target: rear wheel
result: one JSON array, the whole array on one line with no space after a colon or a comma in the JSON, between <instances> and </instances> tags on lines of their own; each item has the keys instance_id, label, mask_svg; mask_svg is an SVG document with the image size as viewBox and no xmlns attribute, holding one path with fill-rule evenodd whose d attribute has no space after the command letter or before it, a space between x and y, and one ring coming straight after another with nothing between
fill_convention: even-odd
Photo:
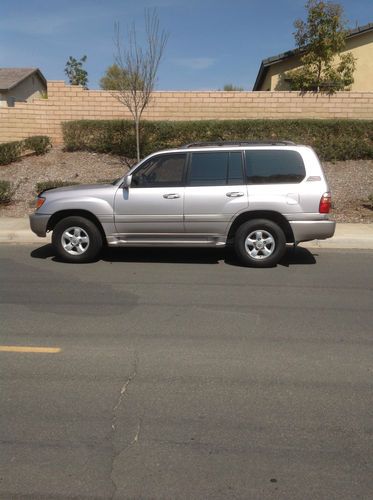
<instances>
[{"instance_id":1,"label":"rear wheel","mask_svg":"<svg viewBox=\"0 0 373 500\"><path fill-rule=\"evenodd\" d=\"M95 224L91 221L82 217L71 216L61 220L54 228L52 236L52 243L58 256L63 260L67 262L89 262L95 260L98 256L102 248L103 244L101 233Z\"/></svg>"},{"instance_id":2,"label":"rear wheel","mask_svg":"<svg viewBox=\"0 0 373 500\"><path fill-rule=\"evenodd\" d=\"M286 239L283 230L275 223L269 220L263 219L256 219L244 223L239 227L235 235L234 244L235 252L242 264L253 267L270 267L276 265L282 258L286 250Z\"/></svg>"}]
</instances>

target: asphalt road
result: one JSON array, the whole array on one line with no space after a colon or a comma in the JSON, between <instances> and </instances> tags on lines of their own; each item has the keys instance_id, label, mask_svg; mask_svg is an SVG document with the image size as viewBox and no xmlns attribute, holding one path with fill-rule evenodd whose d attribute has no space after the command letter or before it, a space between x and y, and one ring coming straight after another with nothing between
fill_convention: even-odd
<instances>
[{"instance_id":1,"label":"asphalt road","mask_svg":"<svg viewBox=\"0 0 373 500\"><path fill-rule=\"evenodd\" d=\"M52 259L49 246L0 246L0 498L44 498L297 499L372 499L373 486L373 253L298 249L295 254L289 252L282 264L273 269L256 270L238 267L219 250L111 250L97 264L67 265ZM20 352L10 346L52 348L56 352Z\"/></svg>"}]
</instances>

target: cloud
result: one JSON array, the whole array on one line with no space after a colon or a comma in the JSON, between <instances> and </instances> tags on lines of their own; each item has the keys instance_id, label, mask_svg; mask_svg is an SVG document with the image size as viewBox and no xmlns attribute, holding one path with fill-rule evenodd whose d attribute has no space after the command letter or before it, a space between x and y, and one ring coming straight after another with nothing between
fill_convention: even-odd
<instances>
[{"instance_id":1,"label":"cloud","mask_svg":"<svg viewBox=\"0 0 373 500\"><path fill-rule=\"evenodd\" d=\"M204 70L209 68L215 64L217 59L213 58L203 57L201 58L181 58L173 59L172 62L177 65L188 69L197 70Z\"/></svg>"}]
</instances>

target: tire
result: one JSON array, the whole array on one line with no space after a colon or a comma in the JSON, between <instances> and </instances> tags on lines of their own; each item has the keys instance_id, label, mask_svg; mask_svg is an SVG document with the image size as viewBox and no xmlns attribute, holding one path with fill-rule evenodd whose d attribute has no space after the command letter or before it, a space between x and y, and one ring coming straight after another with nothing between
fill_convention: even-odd
<instances>
[{"instance_id":1,"label":"tire","mask_svg":"<svg viewBox=\"0 0 373 500\"><path fill-rule=\"evenodd\" d=\"M52 236L52 244L58 256L65 262L76 263L90 262L96 260L102 249L103 245L103 241L101 233L96 224L85 218L76 216L73 216L62 219L55 227Z\"/></svg>"},{"instance_id":2,"label":"tire","mask_svg":"<svg viewBox=\"0 0 373 500\"><path fill-rule=\"evenodd\" d=\"M286 250L286 239L283 231L278 224L266 219L254 219L244 223L237 229L234 240L234 246L235 252L241 263L246 266L261 268L275 266L282 258Z\"/></svg>"}]
</instances>

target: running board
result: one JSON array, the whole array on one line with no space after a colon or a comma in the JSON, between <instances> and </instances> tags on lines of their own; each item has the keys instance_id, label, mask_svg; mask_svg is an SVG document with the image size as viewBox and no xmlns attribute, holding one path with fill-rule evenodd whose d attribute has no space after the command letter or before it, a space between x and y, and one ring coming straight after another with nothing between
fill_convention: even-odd
<instances>
[{"instance_id":1,"label":"running board","mask_svg":"<svg viewBox=\"0 0 373 500\"><path fill-rule=\"evenodd\" d=\"M203 247L207 246L212 247L222 247L226 245L225 241L222 237L200 238L189 239L183 238L143 238L123 236L111 236L106 239L109 246L133 246L139 247L160 246L164 247L171 246L190 247L188 246Z\"/></svg>"}]
</instances>

